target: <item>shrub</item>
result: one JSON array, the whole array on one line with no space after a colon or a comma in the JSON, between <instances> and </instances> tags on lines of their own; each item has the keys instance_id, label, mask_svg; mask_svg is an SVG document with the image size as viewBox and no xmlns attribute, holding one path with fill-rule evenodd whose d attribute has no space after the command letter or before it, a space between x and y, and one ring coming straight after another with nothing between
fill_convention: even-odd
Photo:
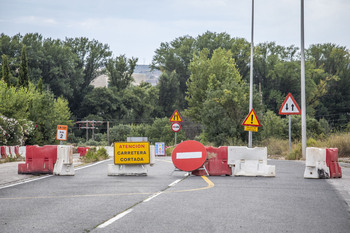
<instances>
[{"instance_id":1,"label":"shrub","mask_svg":"<svg viewBox=\"0 0 350 233\"><path fill-rule=\"evenodd\" d=\"M104 160L109 158L107 151L105 148L100 148L96 153L96 148L90 148L83 159L84 162L89 163Z\"/></svg>"},{"instance_id":2,"label":"shrub","mask_svg":"<svg viewBox=\"0 0 350 233\"><path fill-rule=\"evenodd\" d=\"M329 148L338 148L338 156L341 157L350 156L350 134L348 133L341 133L343 134L338 134L332 135L324 142L325 146Z\"/></svg>"},{"instance_id":3,"label":"shrub","mask_svg":"<svg viewBox=\"0 0 350 233\"><path fill-rule=\"evenodd\" d=\"M276 156L278 157L282 156L283 157L288 155L289 149L289 145L288 140L286 140L275 138L270 138L262 141L261 144L262 146L266 146L268 151L267 151L269 156L270 155L274 157Z\"/></svg>"},{"instance_id":4,"label":"shrub","mask_svg":"<svg viewBox=\"0 0 350 233\"><path fill-rule=\"evenodd\" d=\"M173 147L167 147L166 150L166 156L171 156L173 151L175 148L175 146L171 146Z\"/></svg>"}]
</instances>

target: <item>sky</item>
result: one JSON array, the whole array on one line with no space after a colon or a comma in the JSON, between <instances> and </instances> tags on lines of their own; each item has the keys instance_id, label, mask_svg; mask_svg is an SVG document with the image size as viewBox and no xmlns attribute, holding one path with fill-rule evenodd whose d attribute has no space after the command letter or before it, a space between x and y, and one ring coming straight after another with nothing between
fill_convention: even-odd
<instances>
[{"instance_id":1,"label":"sky","mask_svg":"<svg viewBox=\"0 0 350 233\"><path fill-rule=\"evenodd\" d=\"M12 37L14 34L39 33L45 38L60 39L79 37L87 37L109 45L114 57L124 54L129 58L136 56L139 60L138 64L150 64L157 48L159 48L162 42L170 42L179 37L187 35L195 37L209 31L218 33L225 32L232 37L239 37L251 41L252 0L93 0L0 0L0 32ZM300 48L300 0L255 0L254 15L254 44L265 42L275 42L279 45L286 46L294 45ZM326 43L332 43L350 48L350 0L305 0L305 47L308 48L311 44Z\"/></svg>"}]
</instances>

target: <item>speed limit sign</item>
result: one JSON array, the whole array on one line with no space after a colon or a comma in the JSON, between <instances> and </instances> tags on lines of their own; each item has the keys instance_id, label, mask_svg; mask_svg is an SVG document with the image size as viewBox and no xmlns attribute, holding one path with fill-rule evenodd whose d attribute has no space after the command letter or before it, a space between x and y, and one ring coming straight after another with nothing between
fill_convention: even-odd
<instances>
[{"instance_id":1,"label":"speed limit sign","mask_svg":"<svg viewBox=\"0 0 350 233\"><path fill-rule=\"evenodd\" d=\"M67 139L67 134L68 126L66 125L57 125L57 133L56 138L57 140L66 141Z\"/></svg>"},{"instance_id":2,"label":"speed limit sign","mask_svg":"<svg viewBox=\"0 0 350 233\"><path fill-rule=\"evenodd\" d=\"M173 124L172 122L171 128L173 132L177 132L180 131L181 127L180 123L176 122L174 122Z\"/></svg>"}]
</instances>

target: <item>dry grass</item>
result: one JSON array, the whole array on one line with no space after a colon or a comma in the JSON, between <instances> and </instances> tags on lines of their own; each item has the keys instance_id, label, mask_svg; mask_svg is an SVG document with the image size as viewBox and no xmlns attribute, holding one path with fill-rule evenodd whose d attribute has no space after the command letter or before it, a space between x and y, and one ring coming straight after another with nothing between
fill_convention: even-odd
<instances>
[{"instance_id":1,"label":"dry grass","mask_svg":"<svg viewBox=\"0 0 350 233\"><path fill-rule=\"evenodd\" d=\"M286 159L293 160L302 158L302 146L300 141L292 142L291 154L288 150L289 150L288 140L284 140L272 138L260 142L260 146L266 146L268 150L269 157L280 159ZM307 141L307 147L315 147L338 148L338 156L343 158L346 157L350 157L350 133L336 133L338 134L333 134L323 140L316 140L310 137Z\"/></svg>"},{"instance_id":2,"label":"dry grass","mask_svg":"<svg viewBox=\"0 0 350 233\"><path fill-rule=\"evenodd\" d=\"M348 133L341 133L343 134L338 134L332 135L324 141L324 147L333 148L338 148L338 156L341 157L350 157L350 134Z\"/></svg>"}]
</instances>

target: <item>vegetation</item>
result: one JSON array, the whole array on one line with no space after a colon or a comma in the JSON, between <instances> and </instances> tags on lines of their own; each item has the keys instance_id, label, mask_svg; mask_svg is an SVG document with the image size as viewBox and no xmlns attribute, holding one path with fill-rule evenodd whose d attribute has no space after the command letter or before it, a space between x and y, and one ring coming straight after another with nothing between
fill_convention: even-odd
<instances>
[{"instance_id":1,"label":"vegetation","mask_svg":"<svg viewBox=\"0 0 350 233\"><path fill-rule=\"evenodd\" d=\"M89 150L83 158L82 157L83 162L88 163L104 160L108 159L109 157L109 156L106 149L102 147L103 148L99 148L96 152L96 148L90 148Z\"/></svg>"},{"instance_id":2,"label":"vegetation","mask_svg":"<svg viewBox=\"0 0 350 233\"><path fill-rule=\"evenodd\" d=\"M0 142L7 145L22 144L40 144L55 143L56 124L69 124L68 140L73 143L85 143L85 131L72 122L79 120L98 120L110 123L110 141L125 141L128 136L137 136L148 137L151 142L163 141L168 145L174 145L174 134L170 128L169 118L175 109L179 110L184 121L182 129L178 134L178 142L189 139L196 139L206 144L219 145L246 145L247 135L241 124L248 113L250 45L244 38L233 38L226 33L206 32L196 37L184 36L162 44L157 48L150 68L157 69L163 72L156 87L144 82L138 86L134 86L132 76L137 62L136 58L128 58L123 55L113 57L108 45L82 37L62 40L46 38L37 33L32 33L10 37L4 34L0 34L0 61L2 72L0 84ZM350 100L350 54L348 48L341 46L327 43L312 45L306 50L306 80L307 132L310 144L315 144L341 147L340 154L344 155L349 153L346 147L350 116L349 112ZM288 138L288 121L286 117L278 115L280 106L288 93L292 93L297 102L300 103L300 50L293 45L286 47L271 42L257 44L254 49L254 109L262 125L258 133L254 133L254 141L260 145L269 145L269 153L293 156L281 148ZM87 145L108 145L106 124L101 124L94 131L94 140L88 140ZM296 158L300 137L300 116L292 116L292 138ZM102 73L109 75L109 87L93 88L89 83Z\"/></svg>"}]
</instances>

